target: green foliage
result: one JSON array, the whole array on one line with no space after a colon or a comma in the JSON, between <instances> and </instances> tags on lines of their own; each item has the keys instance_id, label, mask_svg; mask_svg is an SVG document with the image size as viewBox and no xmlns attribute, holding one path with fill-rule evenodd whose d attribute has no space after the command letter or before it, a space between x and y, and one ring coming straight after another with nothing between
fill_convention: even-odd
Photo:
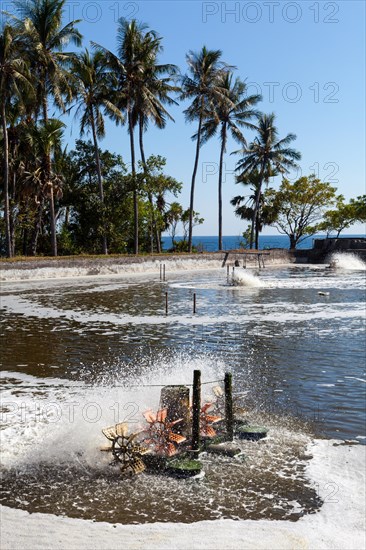
<instances>
[{"instance_id":1,"label":"green foliage","mask_svg":"<svg viewBox=\"0 0 366 550\"><path fill-rule=\"evenodd\" d=\"M326 208L330 206L336 202L336 188L332 187L329 183L323 182L314 175L307 177L302 177L293 183L284 178L278 192L271 189L267 190L265 194L265 198L269 205L268 207L276 212L276 218L272 225L278 229L280 233L288 235L290 242L290 248L294 249L303 239L316 233L319 229L322 218Z\"/></svg>"},{"instance_id":2,"label":"green foliage","mask_svg":"<svg viewBox=\"0 0 366 550\"><path fill-rule=\"evenodd\" d=\"M244 144L244 147L236 153L241 154L242 158L237 164L236 170L238 174L237 181L244 184L253 183L255 190L255 199L253 204L252 223L252 236L255 232L255 248L258 248L259 234L261 230L260 212L260 203L262 199L262 188L264 183L268 185L269 178L279 174L287 174L291 168L297 168L297 161L301 159L301 154L297 151L289 147L289 144L296 139L296 135L290 134L279 140L277 126L275 124L275 113L265 114L262 113L257 116L258 120L256 128L257 132L256 138L248 145ZM249 246L252 248L252 240Z\"/></svg>"},{"instance_id":3,"label":"green foliage","mask_svg":"<svg viewBox=\"0 0 366 550\"><path fill-rule=\"evenodd\" d=\"M252 229L251 225L248 225L246 230L242 233L242 236L243 240L240 240L239 245L241 248L248 249L250 248L250 242L252 242Z\"/></svg>"},{"instance_id":4,"label":"green foliage","mask_svg":"<svg viewBox=\"0 0 366 550\"><path fill-rule=\"evenodd\" d=\"M326 211L324 215L323 221L319 224L318 229L321 231L325 231L328 235L334 232L336 233L336 237L338 237L342 231L350 227L357 222L366 222L366 195L360 196L355 199L351 199L348 204L344 202L344 198L341 194L337 199L337 202L334 209Z\"/></svg>"}]
</instances>

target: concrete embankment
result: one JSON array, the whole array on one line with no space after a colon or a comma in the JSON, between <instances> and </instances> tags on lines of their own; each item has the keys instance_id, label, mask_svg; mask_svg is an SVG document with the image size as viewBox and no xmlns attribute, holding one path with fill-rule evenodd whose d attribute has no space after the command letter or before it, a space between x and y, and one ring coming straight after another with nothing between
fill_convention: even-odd
<instances>
[{"instance_id":1,"label":"concrete embankment","mask_svg":"<svg viewBox=\"0 0 366 550\"><path fill-rule=\"evenodd\" d=\"M133 256L125 255L118 255L102 257L79 257L38 258L7 260L1 260L0 265L0 280L4 281L11 280L20 280L88 276L104 275L104 276L135 272L149 272L159 271L162 264L166 264L167 269L173 270L208 269L222 266L227 252L215 252L213 253L177 254L162 254ZM287 249L274 249L266 251L262 251L265 265L286 264L295 261ZM258 267L258 255L244 250L243 251L230 252L225 265L232 265L236 262L243 266L245 253L247 267Z\"/></svg>"}]
</instances>

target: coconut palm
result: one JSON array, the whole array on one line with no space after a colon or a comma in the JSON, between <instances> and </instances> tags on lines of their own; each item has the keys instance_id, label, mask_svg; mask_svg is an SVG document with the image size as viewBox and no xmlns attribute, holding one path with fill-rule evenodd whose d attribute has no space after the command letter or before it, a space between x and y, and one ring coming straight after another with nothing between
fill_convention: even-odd
<instances>
[{"instance_id":1,"label":"coconut palm","mask_svg":"<svg viewBox=\"0 0 366 550\"><path fill-rule=\"evenodd\" d=\"M220 150L219 169L218 192L218 248L222 251L222 182L224 158L229 133L238 143L247 144L241 129L244 128L252 128L256 127L248 121L259 115L258 111L253 107L262 99L260 95L247 96L247 87L245 83L238 78L234 80L232 71L220 75L217 82L218 85L224 93L219 99L218 103L214 102L214 110L208 113L208 117L202 127L202 135L201 142L204 143L219 131L221 144Z\"/></svg>"},{"instance_id":2,"label":"coconut palm","mask_svg":"<svg viewBox=\"0 0 366 550\"><path fill-rule=\"evenodd\" d=\"M259 200L258 199L258 194L261 187L261 177L257 170L256 170L244 178L237 177L237 183L241 183L246 186L250 186L251 194L244 196L239 195L234 197L230 202L235 207L235 214L242 219L251 221L249 244L251 250L253 247L253 242L257 233L261 231L264 225L269 225L276 219L276 211L267 204L265 202L265 198L263 193L260 193ZM258 213L255 217L255 206L258 202ZM275 176L274 172L271 176Z\"/></svg>"},{"instance_id":3,"label":"coconut palm","mask_svg":"<svg viewBox=\"0 0 366 550\"><path fill-rule=\"evenodd\" d=\"M10 100L17 98L19 107L21 102L22 93L32 94L32 87L30 83L30 76L19 41L19 37L14 28L9 25L5 25L0 35L0 92L1 114L1 125L3 137L4 157L3 187L4 199L4 208L6 243L6 253L9 258L14 254L11 234L9 195L9 144L7 114L7 109L10 105Z\"/></svg>"},{"instance_id":4,"label":"coconut palm","mask_svg":"<svg viewBox=\"0 0 366 550\"><path fill-rule=\"evenodd\" d=\"M182 79L182 91L180 95L180 99L185 100L192 100L191 104L184 112L186 121L192 122L198 119L198 129L196 133L193 137L196 141L196 149L194 165L191 182L190 203L189 229L188 234L188 248L191 253L192 249L192 240L193 218L195 183L198 167L200 148L202 144L202 128L206 115L211 112L215 112L215 105L226 97L226 93L218 83L218 79L229 70L228 66L220 60L222 53L220 50L209 50L204 46L201 51L197 53L190 51L186 57L188 68L188 73Z\"/></svg>"},{"instance_id":5,"label":"coconut palm","mask_svg":"<svg viewBox=\"0 0 366 550\"><path fill-rule=\"evenodd\" d=\"M154 30L148 30L148 26L135 20L128 21L124 18L120 18L118 23L117 38L117 55L97 44L92 43L97 49L105 54L110 69L117 78L116 92L118 96L118 107L126 112L131 156L131 170L133 185L134 223L134 253L138 254L139 244L138 227L139 229L138 194L136 172L136 155L134 139L134 131L137 125L139 126L139 142L142 163L146 171L146 160L143 143L143 135L150 120L160 128L165 127L167 118L171 118L164 105L176 103L169 97L169 92L174 91L175 87L170 84L171 77L176 71L175 65L158 65L157 56L161 49L161 39Z\"/></svg>"},{"instance_id":6,"label":"coconut palm","mask_svg":"<svg viewBox=\"0 0 366 550\"><path fill-rule=\"evenodd\" d=\"M147 53L146 44L146 39L149 35L146 24L140 23L135 20L129 21L124 18L120 18L118 22L117 37L117 56L97 43L92 43L97 50L104 52L109 67L116 77L117 81L115 92L118 94L118 107L126 112L128 131L130 141L131 169L133 193L134 215L134 253L138 255L139 245L139 221L138 194L136 172L136 158L134 138L134 130L138 121L136 114L135 107L137 91L141 77L143 73Z\"/></svg>"},{"instance_id":7,"label":"coconut palm","mask_svg":"<svg viewBox=\"0 0 366 550\"><path fill-rule=\"evenodd\" d=\"M99 196L102 208L104 210L104 194L102 173L99 153L98 138L104 137L105 133L104 121L102 111L115 120L121 122L124 120L121 112L111 100L111 89L113 85L111 81L111 76L106 69L106 65L105 58L102 52L98 51L91 55L87 49L73 58L72 65L72 71L74 82L74 92L77 98L76 110L75 116L80 116L80 134L83 135L87 129L91 129L93 140L98 180L99 190ZM102 246L104 254L108 254L106 230L103 222L103 229Z\"/></svg>"},{"instance_id":8,"label":"coconut palm","mask_svg":"<svg viewBox=\"0 0 366 550\"><path fill-rule=\"evenodd\" d=\"M48 117L48 99L50 94L58 107L64 109L63 94L66 90L70 94L70 76L64 66L70 55L62 51L67 44L71 42L77 46L81 46L81 35L74 25L79 21L72 21L63 26L62 20L66 0L14 0L14 4L22 18L17 20L15 24L25 40L32 70L37 86L37 93L39 110L42 114L44 122L47 123ZM51 245L52 255L57 256L57 242L53 193L49 193L49 203L51 222ZM49 165L49 159L44 162Z\"/></svg>"},{"instance_id":9,"label":"coconut palm","mask_svg":"<svg viewBox=\"0 0 366 550\"><path fill-rule=\"evenodd\" d=\"M165 128L167 119L174 120L165 108L163 104L172 105L178 104L170 97L169 93L178 91L179 87L172 85L172 78L177 72L177 66L169 64L161 65L157 63L157 54L162 50L160 38L153 34L147 36L146 39L150 44L150 52L146 57L146 61L144 65L142 78L140 79L134 107L135 116L138 120L139 130L139 145L142 165L145 173L147 173L147 167L143 137L150 121L160 129ZM151 212L151 225L155 240L157 251L161 253L161 244L158 230L156 224L154 206L151 193L147 193Z\"/></svg>"},{"instance_id":10,"label":"coconut palm","mask_svg":"<svg viewBox=\"0 0 366 550\"><path fill-rule=\"evenodd\" d=\"M39 124L30 127L25 137L28 145L33 152L34 160L34 170L26 175L28 179L38 186L38 196L37 201L39 205L32 244L32 254L36 254L38 236L40 231L42 219L42 213L45 199L48 199L50 205L54 205L55 193L58 199L61 195L59 186L54 183L60 184L60 177L52 171L52 156L60 153L61 149L61 145L65 124L57 119L48 119L47 121L43 121ZM50 232L56 235L56 219L55 215L50 215Z\"/></svg>"},{"instance_id":11,"label":"coconut palm","mask_svg":"<svg viewBox=\"0 0 366 550\"><path fill-rule=\"evenodd\" d=\"M258 218L259 210L259 204L263 183L268 184L269 178L276 174L284 174L289 172L289 169L298 167L296 161L301 159L301 153L287 146L296 139L296 135L290 133L284 138L278 140L278 131L275 125L275 113L269 114L259 114L256 129L259 135L247 146L245 145L240 151L235 152L242 155L242 159L237 164L236 171L239 173L237 181L243 181L257 169L259 176L258 191L253 211L254 224L256 228L255 237L255 248L258 249L259 235L259 222Z\"/></svg>"}]
</instances>

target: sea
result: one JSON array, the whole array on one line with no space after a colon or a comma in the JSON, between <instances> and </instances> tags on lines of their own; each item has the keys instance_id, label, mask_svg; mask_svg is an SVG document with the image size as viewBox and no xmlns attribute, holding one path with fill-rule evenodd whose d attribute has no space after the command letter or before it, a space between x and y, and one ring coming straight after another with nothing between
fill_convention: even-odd
<instances>
[{"instance_id":1,"label":"sea","mask_svg":"<svg viewBox=\"0 0 366 550\"><path fill-rule=\"evenodd\" d=\"M259 249L283 248L288 249L289 247L289 237L285 235L273 235L269 236L265 235L259 235ZM218 236L194 236L193 234L192 243L199 251L210 252L214 252L218 250ZM243 237L237 235L235 236L223 236L223 250L237 249L244 246ZM314 239L326 237L320 234L305 238L298 244L297 248L302 249L308 249L313 247ZM162 241L164 250L169 250L172 246L172 240L170 236L163 236ZM365 235L357 234L358 235L341 234L341 237L361 237L365 238ZM176 237L174 240L179 241L183 240L183 237Z\"/></svg>"},{"instance_id":2,"label":"sea","mask_svg":"<svg viewBox=\"0 0 366 550\"><path fill-rule=\"evenodd\" d=\"M115 523L190 522L217 519L297 519L318 510L322 503L315 487L310 485L305 472L311 441L316 438L366 444L365 264L355 255L337 254L333 265L268 265L263 269L241 267L229 272L217 261L166 260L165 278L161 277L160 262L138 263L136 273L95 267L87 276L72 265L61 273L50 267L29 272L27 279L20 280L20 270L6 270L7 280L1 283L1 457L0 504L25 510ZM123 422L129 437L155 452L189 453L189 439L178 444L172 435L179 424L160 427L153 435L146 420L161 417L162 391L166 386L184 385L191 391L194 370L201 370L203 450L200 456L203 472L195 479L178 479L157 471L147 471L131 477L120 472L120 464L113 461L109 441L101 431ZM211 454L205 449L219 432L226 414L222 396L225 373L232 374L234 410L242 425L263 429L268 436L255 442L234 437L239 454L232 458ZM277 239L260 241L263 246L282 243Z\"/></svg>"}]
</instances>

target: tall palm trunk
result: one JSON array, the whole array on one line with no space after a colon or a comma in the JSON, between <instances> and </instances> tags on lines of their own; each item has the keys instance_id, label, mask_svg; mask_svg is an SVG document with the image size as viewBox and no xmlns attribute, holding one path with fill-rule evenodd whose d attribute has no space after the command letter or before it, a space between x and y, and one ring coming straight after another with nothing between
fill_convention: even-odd
<instances>
[{"instance_id":1,"label":"tall palm trunk","mask_svg":"<svg viewBox=\"0 0 366 550\"><path fill-rule=\"evenodd\" d=\"M131 170L133 182L133 194L134 216L134 254L138 255L139 249L139 221L138 200L138 196L136 184L135 156L134 137L134 131L133 126L131 109L129 107L128 112L128 120L130 141L131 159Z\"/></svg>"},{"instance_id":2,"label":"tall palm trunk","mask_svg":"<svg viewBox=\"0 0 366 550\"><path fill-rule=\"evenodd\" d=\"M258 249L259 239L259 208L261 193L263 182L264 177L265 163L263 163L261 169L258 185L257 192L254 209L253 217L253 221L255 221L255 248ZM253 236L253 226L252 224L251 244L252 244Z\"/></svg>"},{"instance_id":3,"label":"tall palm trunk","mask_svg":"<svg viewBox=\"0 0 366 550\"><path fill-rule=\"evenodd\" d=\"M222 182L223 164L223 160L226 147L227 135L227 127L226 123L223 123L222 141L221 146L219 166L219 170L218 193L218 248L220 251L223 249L222 230Z\"/></svg>"},{"instance_id":4,"label":"tall palm trunk","mask_svg":"<svg viewBox=\"0 0 366 550\"><path fill-rule=\"evenodd\" d=\"M36 256L37 252L38 238L41 230L44 207L44 197L41 197L40 203L39 204L34 227L33 232L31 243L31 254L32 256Z\"/></svg>"},{"instance_id":5,"label":"tall palm trunk","mask_svg":"<svg viewBox=\"0 0 366 550\"><path fill-rule=\"evenodd\" d=\"M160 236L157 229L153 200L152 194L149 190L148 194L148 198L150 206L151 214L151 231L152 235L151 242L152 244L151 249L151 253L153 253L153 248L154 240L155 238L156 248L158 253L161 253L161 247ZM143 122L140 117L139 124L139 143L140 149L141 159L143 166L144 172L147 173L147 169L145 153L144 149L143 136Z\"/></svg>"},{"instance_id":6,"label":"tall palm trunk","mask_svg":"<svg viewBox=\"0 0 366 550\"><path fill-rule=\"evenodd\" d=\"M56 224L55 217L54 194L53 183L51 177L51 151L46 151L44 157L44 163L46 168L45 173L45 182L49 189L49 198L50 220L51 246L51 256L57 256L57 245ZM42 101L44 124L47 124L48 120L48 109L47 92L44 84L42 92ZM44 74L44 82L45 83L47 78L47 74Z\"/></svg>"},{"instance_id":7,"label":"tall palm trunk","mask_svg":"<svg viewBox=\"0 0 366 550\"><path fill-rule=\"evenodd\" d=\"M253 246L255 234L256 216L256 212L254 207L251 222L251 226L250 239L249 248L253 250Z\"/></svg>"},{"instance_id":8,"label":"tall palm trunk","mask_svg":"<svg viewBox=\"0 0 366 550\"><path fill-rule=\"evenodd\" d=\"M195 182L198 166L200 149L203 114L202 112L203 108L203 101L201 104L201 109L199 119L199 123L197 135L196 151L194 167L192 176L190 198L189 223L188 248L189 252L192 252L192 242L193 222L194 200Z\"/></svg>"},{"instance_id":9,"label":"tall palm trunk","mask_svg":"<svg viewBox=\"0 0 366 550\"><path fill-rule=\"evenodd\" d=\"M3 134L4 148L4 209L6 241L6 254L9 258L13 256L12 244L11 235L10 218L9 197L9 147L6 116L5 101L3 101L2 105L1 114Z\"/></svg>"},{"instance_id":10,"label":"tall palm trunk","mask_svg":"<svg viewBox=\"0 0 366 550\"><path fill-rule=\"evenodd\" d=\"M99 192L99 196L102 208L102 229L103 233L102 238L102 248L103 254L108 255L107 239L105 225L104 199L103 179L102 178L101 166L99 152L98 142L95 124L93 107L91 105L90 112L90 118L92 130L94 149L98 180Z\"/></svg>"}]
</instances>

